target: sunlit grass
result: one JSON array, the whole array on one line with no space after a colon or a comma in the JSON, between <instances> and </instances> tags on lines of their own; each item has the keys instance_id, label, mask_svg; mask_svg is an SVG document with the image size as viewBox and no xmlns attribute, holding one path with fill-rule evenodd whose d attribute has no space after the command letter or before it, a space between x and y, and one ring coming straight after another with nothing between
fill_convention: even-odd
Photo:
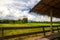
<instances>
[{"instance_id":1,"label":"sunlit grass","mask_svg":"<svg viewBox=\"0 0 60 40\"><path fill-rule=\"evenodd\" d=\"M28 29L16 30L5 30L4 33L5 37L7 35L12 35L21 34L27 33L36 32L42 31L42 28L36 28L34 29ZM8 33L9 33L10 34L8 34Z\"/></svg>"},{"instance_id":2,"label":"sunlit grass","mask_svg":"<svg viewBox=\"0 0 60 40\"><path fill-rule=\"evenodd\" d=\"M50 23L26 23L24 24L0 24L0 27L23 27L34 26L50 26ZM58 24L54 23L53 25L55 26L56 25L60 25L60 24Z\"/></svg>"}]
</instances>

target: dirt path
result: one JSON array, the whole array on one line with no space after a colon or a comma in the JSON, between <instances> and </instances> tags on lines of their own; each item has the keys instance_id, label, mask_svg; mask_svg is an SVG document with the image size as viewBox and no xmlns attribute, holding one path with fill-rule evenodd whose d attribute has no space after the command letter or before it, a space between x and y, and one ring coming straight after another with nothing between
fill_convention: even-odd
<instances>
[{"instance_id":1,"label":"dirt path","mask_svg":"<svg viewBox=\"0 0 60 40\"><path fill-rule=\"evenodd\" d=\"M46 38L42 38L41 36L39 37L33 37L27 38L24 40L50 40Z\"/></svg>"}]
</instances>

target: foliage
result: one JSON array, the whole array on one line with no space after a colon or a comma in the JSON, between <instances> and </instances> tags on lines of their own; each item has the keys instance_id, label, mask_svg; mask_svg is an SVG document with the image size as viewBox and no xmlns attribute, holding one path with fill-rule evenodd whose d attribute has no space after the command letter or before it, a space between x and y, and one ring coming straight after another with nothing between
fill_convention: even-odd
<instances>
[{"instance_id":1,"label":"foliage","mask_svg":"<svg viewBox=\"0 0 60 40\"><path fill-rule=\"evenodd\" d=\"M5 24L9 23L13 24L18 23L27 23L28 21L28 19L26 18L22 18L24 19L14 20L0 20L1 25L2 24L6 23Z\"/></svg>"},{"instance_id":2,"label":"foliage","mask_svg":"<svg viewBox=\"0 0 60 40\"><path fill-rule=\"evenodd\" d=\"M27 23L28 21L28 19L27 18L23 18L22 21L22 23Z\"/></svg>"}]
</instances>

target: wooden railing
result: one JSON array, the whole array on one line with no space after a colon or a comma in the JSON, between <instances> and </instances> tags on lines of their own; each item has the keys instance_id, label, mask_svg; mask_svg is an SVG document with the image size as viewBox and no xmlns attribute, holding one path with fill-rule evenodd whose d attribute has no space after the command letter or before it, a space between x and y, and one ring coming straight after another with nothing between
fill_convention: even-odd
<instances>
[{"instance_id":1,"label":"wooden railing","mask_svg":"<svg viewBox=\"0 0 60 40\"><path fill-rule=\"evenodd\" d=\"M50 32L50 30L45 30L46 27L51 27L49 26L39 26L37 27L0 27L0 29L2 32L2 37L1 35L0 40L8 39L13 38L24 36L36 34L43 33L44 36L46 36L46 32ZM28 33L20 34L14 35L4 36L4 30L13 30L17 29L15 30L20 29L34 29L35 28L42 28L44 30L41 31ZM59 33L60 28L59 27L60 25L56 25L58 26L52 26L54 27L52 28L57 27L57 29L53 29L53 31L58 31Z\"/></svg>"}]
</instances>

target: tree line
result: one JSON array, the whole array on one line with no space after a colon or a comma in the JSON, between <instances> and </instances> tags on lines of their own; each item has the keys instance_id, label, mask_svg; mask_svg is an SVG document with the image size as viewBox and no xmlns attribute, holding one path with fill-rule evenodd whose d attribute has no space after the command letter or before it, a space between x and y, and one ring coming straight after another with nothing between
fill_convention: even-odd
<instances>
[{"instance_id":1,"label":"tree line","mask_svg":"<svg viewBox=\"0 0 60 40\"><path fill-rule=\"evenodd\" d=\"M10 24L19 23L28 23L28 19L26 18L22 18L24 19L14 20L0 20L0 22L1 24L6 23L12 23Z\"/></svg>"}]
</instances>

